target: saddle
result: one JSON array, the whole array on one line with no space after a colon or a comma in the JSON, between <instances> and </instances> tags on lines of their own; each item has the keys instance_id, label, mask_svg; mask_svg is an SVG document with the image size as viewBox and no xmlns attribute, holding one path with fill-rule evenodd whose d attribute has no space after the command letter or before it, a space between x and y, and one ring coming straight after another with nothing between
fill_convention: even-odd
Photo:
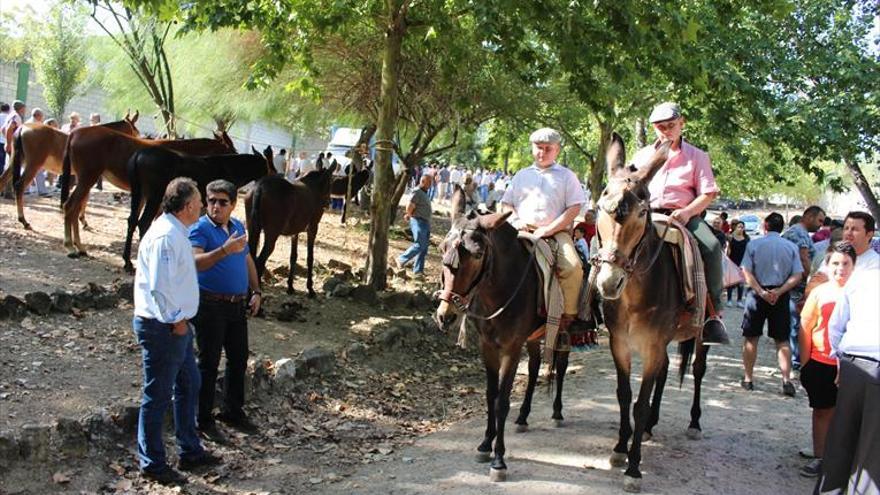
<instances>
[{"instance_id":1,"label":"saddle","mask_svg":"<svg viewBox=\"0 0 880 495\"><path fill-rule=\"evenodd\" d=\"M546 362L551 362L554 350L569 350L567 339L559 339L559 327L564 308L562 291L555 271L556 261L556 255L555 250L547 240L538 237L527 231L519 231L518 238L528 250L535 252L535 263L540 280L541 288L538 292L538 307L546 317L547 323L529 336L528 340L536 340L545 336L544 358Z\"/></svg>"},{"instance_id":2,"label":"saddle","mask_svg":"<svg viewBox=\"0 0 880 495\"><path fill-rule=\"evenodd\" d=\"M698 246L694 237L683 225L666 215L655 213L650 216L659 235L663 236L663 240L670 245L684 296L685 302L688 307L687 318L691 326L698 328L702 328L706 312L707 286L703 261Z\"/></svg>"}]
</instances>

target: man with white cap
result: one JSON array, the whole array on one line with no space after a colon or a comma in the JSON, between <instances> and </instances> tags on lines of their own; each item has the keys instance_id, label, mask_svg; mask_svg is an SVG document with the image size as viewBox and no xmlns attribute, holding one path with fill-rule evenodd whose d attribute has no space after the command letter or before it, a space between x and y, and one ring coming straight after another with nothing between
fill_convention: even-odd
<instances>
[{"instance_id":1,"label":"man with white cap","mask_svg":"<svg viewBox=\"0 0 880 495\"><path fill-rule=\"evenodd\" d=\"M530 231L538 237L555 239L556 245L558 277L564 300L564 314L559 326L564 330L575 318L578 312L578 301L583 275L582 267L570 233L574 220L585 200L584 192L575 173L555 162L561 150L561 136L555 129L543 128L531 133L530 140L535 162L529 167L518 171L511 181L501 200L503 211L513 211L509 221L517 229Z\"/></svg>"},{"instance_id":2,"label":"man with white cap","mask_svg":"<svg viewBox=\"0 0 880 495\"><path fill-rule=\"evenodd\" d=\"M682 139L682 132L685 120L677 103L665 102L655 107L649 117L658 139L655 143L638 151L633 160L636 167L648 162L661 142L672 141L668 159L649 184L652 210L670 216L686 227L694 236L704 262L708 292L713 308L704 326L703 343L707 345L726 344L730 342L720 319L713 313L722 307L721 296L723 285L722 248L709 225L702 219L701 214L718 195L720 190L716 184L709 157L707 153Z\"/></svg>"}]
</instances>

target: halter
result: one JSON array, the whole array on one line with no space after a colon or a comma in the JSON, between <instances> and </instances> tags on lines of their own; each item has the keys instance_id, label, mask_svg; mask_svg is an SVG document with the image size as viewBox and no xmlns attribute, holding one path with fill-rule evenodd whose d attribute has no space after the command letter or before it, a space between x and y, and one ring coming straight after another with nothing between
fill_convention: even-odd
<instances>
[{"instance_id":1,"label":"halter","mask_svg":"<svg viewBox=\"0 0 880 495\"><path fill-rule=\"evenodd\" d=\"M508 300L495 311L487 316L474 313L469 310L470 305L477 293L480 285L484 280L485 275L489 270L486 265L491 266L490 262L493 258L492 254L494 250L490 244L483 261L479 272L470 286L463 295L444 288L435 292L433 297L453 305L458 311L471 318L483 321L491 320L499 316L507 309L521 289L529 272L528 268L534 261L536 254L536 249L531 250L530 256L519 282ZM449 249L449 256L453 258L451 262L453 268L458 268L458 249L461 243L461 235L471 229L463 229ZM456 231L451 230L447 238Z\"/></svg>"}]
</instances>

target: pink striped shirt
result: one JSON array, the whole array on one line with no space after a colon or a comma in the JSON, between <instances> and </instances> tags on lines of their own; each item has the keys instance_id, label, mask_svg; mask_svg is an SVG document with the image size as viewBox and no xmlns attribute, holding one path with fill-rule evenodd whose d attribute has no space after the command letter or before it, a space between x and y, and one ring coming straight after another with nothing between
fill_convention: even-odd
<instances>
[{"instance_id":1,"label":"pink striped shirt","mask_svg":"<svg viewBox=\"0 0 880 495\"><path fill-rule=\"evenodd\" d=\"M703 194L720 192L715 180L708 154L702 150L690 144L682 139L679 151L670 151L670 155L666 162L656 174L649 185L652 208L662 208L677 209L686 207L698 196ZM644 166L648 162L655 152L656 143L639 150L632 161L638 167Z\"/></svg>"}]
</instances>

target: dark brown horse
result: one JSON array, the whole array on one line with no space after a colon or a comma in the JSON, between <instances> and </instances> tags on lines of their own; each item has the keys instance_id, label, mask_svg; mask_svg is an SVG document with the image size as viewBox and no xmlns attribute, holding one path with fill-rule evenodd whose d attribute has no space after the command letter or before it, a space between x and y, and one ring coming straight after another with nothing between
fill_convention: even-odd
<instances>
[{"instance_id":1,"label":"dark brown horse","mask_svg":"<svg viewBox=\"0 0 880 495\"><path fill-rule=\"evenodd\" d=\"M314 245L320 222L329 199L333 167L327 168L322 167L311 172L293 183L288 182L282 175L269 175L261 179L245 198L245 203L250 253L254 257L259 277L263 276L267 260L273 251L279 235L291 235L290 268L287 281L287 292L292 293L297 254L298 235L305 230L307 234L307 286L309 297L314 297L313 280L313 259ZM265 236L263 248L257 255L257 249L261 232Z\"/></svg>"},{"instance_id":2,"label":"dark brown horse","mask_svg":"<svg viewBox=\"0 0 880 495\"><path fill-rule=\"evenodd\" d=\"M101 127L88 127L74 130L68 138L63 161L61 184L61 201L64 214L65 230L64 245L70 257L76 257L87 254L80 240L79 229L76 219L84 208L91 188L102 175L113 184L123 190L130 190L128 179L127 164L130 157L138 150L152 146L160 146L198 156L234 153L225 143L216 139L158 140L148 140L126 135ZM70 177L73 172L77 175L77 183L74 190L70 193Z\"/></svg>"},{"instance_id":3,"label":"dark brown horse","mask_svg":"<svg viewBox=\"0 0 880 495\"><path fill-rule=\"evenodd\" d=\"M443 256L441 301L436 312L436 318L441 329L448 330L463 314L474 322L479 332L481 353L486 372L487 427L482 441L477 448L477 460L483 462L491 461L489 478L494 481L506 480L504 429L510 406L510 396L523 345L527 345L529 360L529 378L527 391L517 421L520 432L525 430L541 361L540 341L531 337L547 322L539 313L538 302L539 277L531 250L520 242L517 231L506 221L509 215L500 213L480 215L473 211L463 215L458 213L466 200L459 187L453 195L453 220L451 229L441 246ZM557 387L552 416L558 426L562 420L562 386L568 362L568 352L555 352L553 365L556 373Z\"/></svg>"},{"instance_id":4,"label":"dark brown horse","mask_svg":"<svg viewBox=\"0 0 880 495\"><path fill-rule=\"evenodd\" d=\"M231 182L238 188L267 175L272 168L271 153L238 154L214 155L195 157L162 147L148 147L135 152L130 159L128 165L129 182L131 186L131 197L130 212L124 250L122 254L125 270L131 274L135 271L130 259L133 234L136 226L142 238L158 213L166 187L175 177L189 177L196 182L202 195L203 201L207 198L206 188L209 183L218 179L224 179Z\"/></svg>"},{"instance_id":5,"label":"dark brown horse","mask_svg":"<svg viewBox=\"0 0 880 495\"><path fill-rule=\"evenodd\" d=\"M650 435L659 418L659 409L666 380L669 361L667 346L673 340L680 342L681 363L678 376L682 381L691 353L699 347L693 366L695 385L688 436L695 439L700 437L700 400L701 382L705 373L708 347L701 344L701 327L692 325L670 245L662 240L651 220L649 182L666 161L669 147L668 143L660 147L650 161L639 168L626 165L623 140L615 133L607 155L609 183L599 199L597 228L601 249L596 262L598 291L604 301L604 316L611 335L610 343L618 378L617 396L620 409L620 424L619 437L610 460L613 466L627 465L624 481L624 490L638 492L641 486L640 464L643 435ZM630 423L631 388L630 383L632 350L639 352L643 362L642 379L637 401L633 407L635 430Z\"/></svg>"},{"instance_id":6,"label":"dark brown horse","mask_svg":"<svg viewBox=\"0 0 880 495\"><path fill-rule=\"evenodd\" d=\"M0 190L4 189L11 179L15 190L15 197L18 216L18 220L24 228L30 230L31 226L25 219L23 207L23 195L26 185L30 184L40 170L44 168L57 175L62 174L62 164L65 147L69 135L53 127L37 123L25 124L14 133L13 150L10 160L10 164L0 177ZM133 116L126 115L123 120L100 125L103 127L133 136L138 136L138 131L135 125L139 115L137 111Z\"/></svg>"}]
</instances>

